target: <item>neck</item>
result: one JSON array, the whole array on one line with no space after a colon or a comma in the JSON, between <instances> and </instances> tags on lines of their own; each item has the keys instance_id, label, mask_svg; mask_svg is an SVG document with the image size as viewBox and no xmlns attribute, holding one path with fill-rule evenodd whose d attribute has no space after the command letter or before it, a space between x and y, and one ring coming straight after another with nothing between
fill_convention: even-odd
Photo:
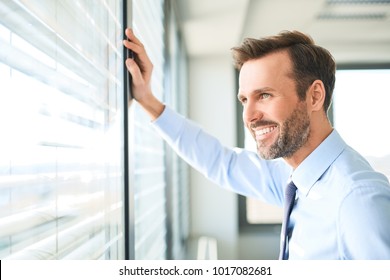
<instances>
[{"instance_id":1,"label":"neck","mask_svg":"<svg viewBox=\"0 0 390 280\"><path fill-rule=\"evenodd\" d=\"M290 157L284 159L294 170L303 162L305 158L311 154L331 133L333 130L333 128L327 119L319 126L311 126L309 138L305 145L302 147Z\"/></svg>"}]
</instances>

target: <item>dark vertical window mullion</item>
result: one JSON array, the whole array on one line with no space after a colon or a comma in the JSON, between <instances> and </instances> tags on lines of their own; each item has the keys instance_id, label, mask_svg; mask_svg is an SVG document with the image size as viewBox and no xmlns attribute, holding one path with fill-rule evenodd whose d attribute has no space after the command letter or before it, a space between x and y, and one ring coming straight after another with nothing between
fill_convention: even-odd
<instances>
[{"instance_id":1,"label":"dark vertical window mullion","mask_svg":"<svg viewBox=\"0 0 390 280\"><path fill-rule=\"evenodd\" d=\"M125 244L125 260L135 260L134 241L134 195L133 186L130 182L130 170L131 166L130 161L130 157L131 149L130 151L129 122L129 105L131 94L131 77L128 73L125 63L123 64L124 78L124 90L123 94L124 100L124 116L123 114L124 122L124 202L125 208L124 206ZM131 0L123 0L123 33L128 26L131 26L132 16L132 9ZM123 56L125 60L127 57L127 49L123 48ZM125 33L123 38L126 39Z\"/></svg>"}]
</instances>

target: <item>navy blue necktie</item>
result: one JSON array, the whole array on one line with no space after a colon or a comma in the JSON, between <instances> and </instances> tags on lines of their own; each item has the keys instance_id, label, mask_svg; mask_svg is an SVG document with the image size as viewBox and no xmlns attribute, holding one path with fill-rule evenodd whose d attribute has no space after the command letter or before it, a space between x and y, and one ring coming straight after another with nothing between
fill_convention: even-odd
<instances>
[{"instance_id":1,"label":"navy blue necktie","mask_svg":"<svg viewBox=\"0 0 390 280\"><path fill-rule=\"evenodd\" d=\"M291 181L287 186L285 192L284 212L284 216L282 225L281 238L281 245L279 258L280 260L284 260L288 259L288 254L286 251L287 244L288 240L288 225L291 212L294 204L295 198L295 196L297 188L293 182Z\"/></svg>"}]
</instances>

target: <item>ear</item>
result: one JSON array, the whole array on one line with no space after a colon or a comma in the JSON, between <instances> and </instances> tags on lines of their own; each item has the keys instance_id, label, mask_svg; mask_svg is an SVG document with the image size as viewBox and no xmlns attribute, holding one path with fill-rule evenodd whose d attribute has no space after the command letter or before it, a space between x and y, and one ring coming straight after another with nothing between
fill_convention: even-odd
<instances>
[{"instance_id":1,"label":"ear","mask_svg":"<svg viewBox=\"0 0 390 280\"><path fill-rule=\"evenodd\" d=\"M320 80L315 80L309 88L308 92L307 93L307 97L308 105L311 107L312 111L318 111L323 110L323 106L325 99L326 92L325 89L323 82Z\"/></svg>"}]
</instances>

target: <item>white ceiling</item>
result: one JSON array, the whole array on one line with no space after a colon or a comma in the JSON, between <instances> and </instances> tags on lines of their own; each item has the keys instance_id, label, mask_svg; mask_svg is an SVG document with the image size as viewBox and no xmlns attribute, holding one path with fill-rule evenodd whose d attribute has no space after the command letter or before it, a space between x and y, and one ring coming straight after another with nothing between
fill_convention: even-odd
<instances>
[{"instance_id":1,"label":"white ceiling","mask_svg":"<svg viewBox=\"0 0 390 280\"><path fill-rule=\"evenodd\" d=\"M176 0L177 9L188 51L190 56L221 55L230 54L230 48L239 44L243 38L250 37L257 38L275 34L283 30L297 30L310 34L318 44L330 50L339 63L390 63L390 0Z\"/></svg>"}]
</instances>

